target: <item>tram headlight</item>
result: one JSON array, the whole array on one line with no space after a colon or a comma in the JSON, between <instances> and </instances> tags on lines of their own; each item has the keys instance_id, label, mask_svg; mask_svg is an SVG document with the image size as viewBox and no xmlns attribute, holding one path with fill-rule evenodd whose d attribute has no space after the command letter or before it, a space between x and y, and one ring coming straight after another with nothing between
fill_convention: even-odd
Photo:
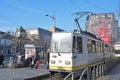
<instances>
[{"instance_id":1,"label":"tram headlight","mask_svg":"<svg viewBox=\"0 0 120 80\"><path fill-rule=\"evenodd\" d=\"M66 66L67 65L70 65L70 61L65 61Z\"/></svg>"},{"instance_id":2,"label":"tram headlight","mask_svg":"<svg viewBox=\"0 0 120 80\"><path fill-rule=\"evenodd\" d=\"M51 64L55 64L55 60L51 60Z\"/></svg>"}]
</instances>

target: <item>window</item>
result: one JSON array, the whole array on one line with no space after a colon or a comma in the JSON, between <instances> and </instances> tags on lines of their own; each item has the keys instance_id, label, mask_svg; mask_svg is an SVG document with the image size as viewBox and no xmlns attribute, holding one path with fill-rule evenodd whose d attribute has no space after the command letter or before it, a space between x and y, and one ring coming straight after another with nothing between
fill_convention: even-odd
<instances>
[{"instance_id":1,"label":"window","mask_svg":"<svg viewBox=\"0 0 120 80\"><path fill-rule=\"evenodd\" d=\"M95 53L96 51L96 42L92 40L91 43L92 41L92 52Z\"/></svg>"},{"instance_id":2,"label":"window","mask_svg":"<svg viewBox=\"0 0 120 80\"><path fill-rule=\"evenodd\" d=\"M92 47L91 41L89 38L87 42L88 53L91 53L92 52L92 48L91 45Z\"/></svg>"},{"instance_id":3,"label":"window","mask_svg":"<svg viewBox=\"0 0 120 80\"><path fill-rule=\"evenodd\" d=\"M100 42L96 42L96 52L99 53L101 48L100 48L101 46Z\"/></svg>"},{"instance_id":4,"label":"window","mask_svg":"<svg viewBox=\"0 0 120 80\"><path fill-rule=\"evenodd\" d=\"M82 53L82 38L81 37L77 37L77 44L79 52L80 53Z\"/></svg>"},{"instance_id":5,"label":"window","mask_svg":"<svg viewBox=\"0 0 120 80\"><path fill-rule=\"evenodd\" d=\"M71 34L69 33L63 33L65 34L61 33L62 34L58 33L59 34L55 33L57 34L53 34L52 38L51 49L52 52L62 52L60 53L64 52L68 53L72 52L72 46L71 43L72 45Z\"/></svg>"},{"instance_id":6,"label":"window","mask_svg":"<svg viewBox=\"0 0 120 80\"><path fill-rule=\"evenodd\" d=\"M100 52L103 52L104 50L104 46L103 48L104 44L102 42L100 45L101 50L100 48Z\"/></svg>"},{"instance_id":7,"label":"window","mask_svg":"<svg viewBox=\"0 0 120 80\"><path fill-rule=\"evenodd\" d=\"M76 53L82 53L82 38L80 37L75 37L74 35L73 40L73 52Z\"/></svg>"},{"instance_id":8,"label":"window","mask_svg":"<svg viewBox=\"0 0 120 80\"><path fill-rule=\"evenodd\" d=\"M96 42L92 40L88 39L87 45L88 49L88 53L95 53L96 51Z\"/></svg>"}]
</instances>

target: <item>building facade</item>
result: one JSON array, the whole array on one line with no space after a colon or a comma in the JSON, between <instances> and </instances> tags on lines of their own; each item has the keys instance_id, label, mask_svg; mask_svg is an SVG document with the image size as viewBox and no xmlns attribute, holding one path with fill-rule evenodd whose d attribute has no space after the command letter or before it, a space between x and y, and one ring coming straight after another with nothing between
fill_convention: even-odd
<instances>
[{"instance_id":1,"label":"building facade","mask_svg":"<svg viewBox=\"0 0 120 80\"><path fill-rule=\"evenodd\" d=\"M36 46L38 45L42 47L46 46L46 48L49 48L50 46L51 39L52 33L50 31L40 28L34 28L30 29L27 29L26 32L27 36L26 36L28 40L29 38L30 42L34 43ZM29 42L28 41L28 43L29 43Z\"/></svg>"},{"instance_id":2,"label":"building facade","mask_svg":"<svg viewBox=\"0 0 120 80\"><path fill-rule=\"evenodd\" d=\"M86 31L96 35L97 37L101 38L104 42L112 44L113 43L117 41L118 34L117 30L118 32L118 22L115 18L114 13L103 13L99 14L93 14L88 16L86 22Z\"/></svg>"},{"instance_id":3,"label":"building facade","mask_svg":"<svg viewBox=\"0 0 120 80\"><path fill-rule=\"evenodd\" d=\"M7 33L0 31L0 54L3 53L5 55L11 54L12 41L12 37Z\"/></svg>"}]
</instances>

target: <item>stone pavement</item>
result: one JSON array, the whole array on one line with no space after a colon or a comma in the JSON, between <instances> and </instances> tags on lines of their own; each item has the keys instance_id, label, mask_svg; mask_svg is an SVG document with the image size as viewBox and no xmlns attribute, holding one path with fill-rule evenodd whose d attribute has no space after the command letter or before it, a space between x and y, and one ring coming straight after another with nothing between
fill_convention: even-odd
<instances>
[{"instance_id":1,"label":"stone pavement","mask_svg":"<svg viewBox=\"0 0 120 80\"><path fill-rule=\"evenodd\" d=\"M49 75L49 70L48 70L43 67L45 66L41 64L41 66L37 69L31 69L30 67L24 68L8 69L10 68L0 68L0 80L27 80L25 79L29 80L33 80L31 79L39 76L44 76L42 75L46 76L44 75ZM41 80L40 78L39 80Z\"/></svg>"},{"instance_id":2,"label":"stone pavement","mask_svg":"<svg viewBox=\"0 0 120 80\"><path fill-rule=\"evenodd\" d=\"M101 78L97 79L98 80L120 80L120 62L117 63L117 64L113 66L114 67L110 69L106 74L106 75Z\"/></svg>"}]
</instances>

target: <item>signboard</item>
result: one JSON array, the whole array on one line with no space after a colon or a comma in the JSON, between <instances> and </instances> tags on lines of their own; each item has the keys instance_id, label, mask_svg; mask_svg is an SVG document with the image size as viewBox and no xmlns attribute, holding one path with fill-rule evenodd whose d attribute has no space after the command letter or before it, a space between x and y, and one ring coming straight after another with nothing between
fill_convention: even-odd
<instances>
[{"instance_id":1,"label":"signboard","mask_svg":"<svg viewBox=\"0 0 120 80\"><path fill-rule=\"evenodd\" d=\"M36 49L34 48L25 48L25 59L29 57L34 56L36 53Z\"/></svg>"}]
</instances>

